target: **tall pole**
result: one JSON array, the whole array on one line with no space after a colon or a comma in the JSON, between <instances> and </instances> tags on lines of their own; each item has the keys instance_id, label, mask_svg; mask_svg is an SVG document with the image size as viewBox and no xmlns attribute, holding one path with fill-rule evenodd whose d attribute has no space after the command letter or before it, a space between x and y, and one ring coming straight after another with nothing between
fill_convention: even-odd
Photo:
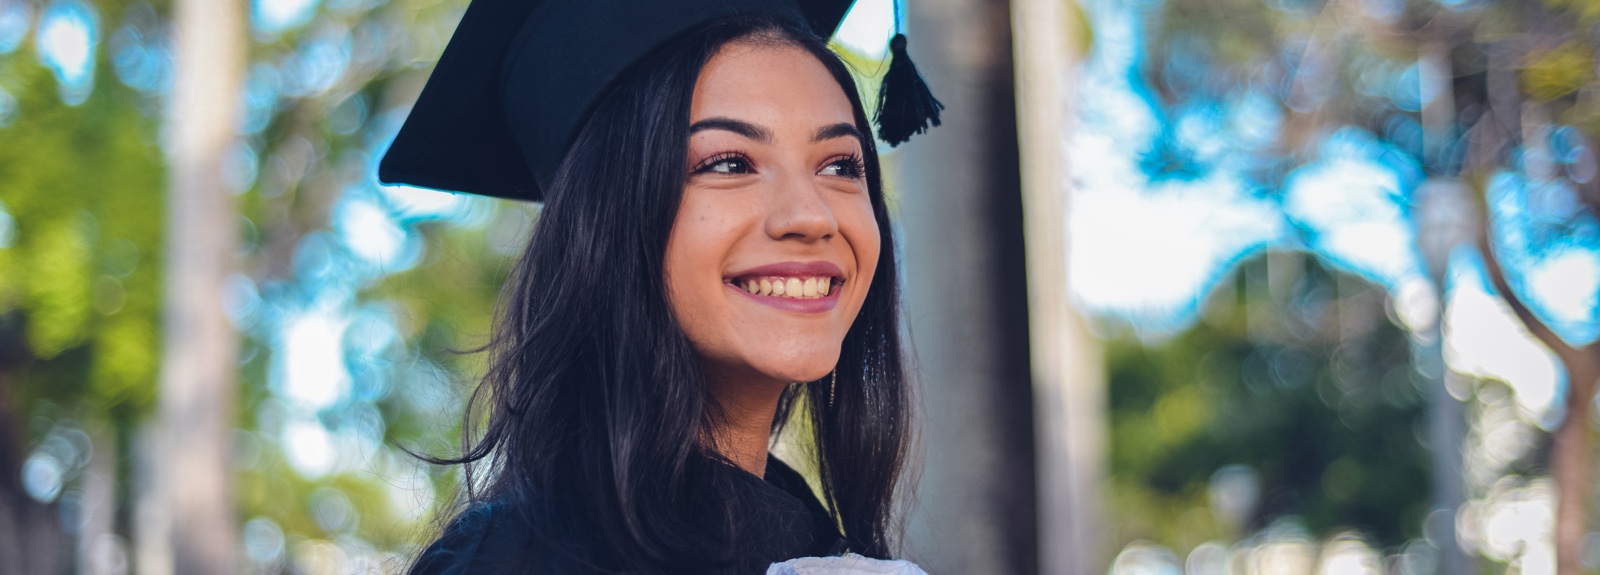
<instances>
[{"instance_id":1,"label":"tall pole","mask_svg":"<svg viewBox=\"0 0 1600 575\"><path fill-rule=\"evenodd\" d=\"M1449 391L1453 385L1463 385L1449 370L1445 363L1442 329L1446 310L1449 251L1471 237L1459 237L1448 230L1432 229L1443 220L1470 222L1473 218L1460 216L1460 210L1471 210L1464 198L1469 192L1465 186L1456 182L1440 180L1425 184L1419 211L1427 225L1418 225L1425 261L1438 305L1430 323L1412 338L1413 361L1421 375L1427 380L1429 407L1427 419L1429 432L1432 502L1428 525L1429 537L1439 546L1437 572L1441 575L1470 575L1475 570L1458 543L1456 535L1457 512L1466 499L1462 470L1463 410L1460 400Z\"/></svg>"},{"instance_id":2,"label":"tall pole","mask_svg":"<svg viewBox=\"0 0 1600 575\"><path fill-rule=\"evenodd\" d=\"M1106 463L1105 378L1099 342L1089 334L1071 299L1067 225L1071 212L1068 161L1064 146L1070 128L1071 88L1078 57L1076 31L1082 28L1072 4L1062 0L1012 0L1017 103L1027 259L1029 322L1031 334L1038 499L1039 572L1043 574L1075 574L1105 571L1102 496Z\"/></svg>"},{"instance_id":3,"label":"tall pole","mask_svg":"<svg viewBox=\"0 0 1600 575\"><path fill-rule=\"evenodd\" d=\"M1438 176L1441 157L1452 138L1456 114L1449 43L1437 40L1424 41L1419 59L1421 94L1433 94L1420 111L1423 127L1425 164L1434 176L1416 192L1417 204L1413 211L1419 246L1437 303L1430 324L1412 337L1414 363L1428 383L1429 395L1428 427L1429 433L1432 501L1428 528L1429 538L1439 546L1436 573L1443 575L1471 575L1475 570L1455 537L1457 512L1466 499L1462 470L1463 412L1461 401L1450 392L1450 385L1459 385L1445 364L1442 328L1446 310L1449 255L1459 246L1467 245L1475 235L1472 224L1476 220L1470 188L1458 181Z\"/></svg>"},{"instance_id":4,"label":"tall pole","mask_svg":"<svg viewBox=\"0 0 1600 575\"><path fill-rule=\"evenodd\" d=\"M941 125L901 146L887 162L896 170L891 192L897 200L905 265L905 314L923 399L921 439L923 467L907 527L907 555L933 573L1028 574L1037 573L1032 417L1024 253L1009 10L1007 2L976 0L919 0L907 3L906 31L910 52L935 95L947 106Z\"/></svg>"},{"instance_id":5,"label":"tall pole","mask_svg":"<svg viewBox=\"0 0 1600 575\"><path fill-rule=\"evenodd\" d=\"M223 155L234 139L247 37L242 0L179 0L175 2L175 75L167 113L166 146L169 182L164 313L164 344L160 378L157 487L172 551L170 567L177 575L227 573L238 570L236 524L231 493L230 441L236 407L236 375L237 336L225 316L222 298L226 276L233 270L232 256L238 231L237 212L221 171Z\"/></svg>"}]
</instances>

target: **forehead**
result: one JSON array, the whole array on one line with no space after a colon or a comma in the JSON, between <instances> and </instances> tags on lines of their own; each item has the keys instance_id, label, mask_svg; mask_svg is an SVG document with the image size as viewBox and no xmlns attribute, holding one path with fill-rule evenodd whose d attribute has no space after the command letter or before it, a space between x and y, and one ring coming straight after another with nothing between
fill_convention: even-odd
<instances>
[{"instance_id":1,"label":"forehead","mask_svg":"<svg viewBox=\"0 0 1600 575\"><path fill-rule=\"evenodd\" d=\"M854 122L851 105L840 85L819 60L804 49L788 45L767 45L735 42L724 46L701 70L695 88L691 105L691 122L708 117L729 117L781 129L783 124L792 123L806 130L814 130L817 125Z\"/></svg>"}]
</instances>

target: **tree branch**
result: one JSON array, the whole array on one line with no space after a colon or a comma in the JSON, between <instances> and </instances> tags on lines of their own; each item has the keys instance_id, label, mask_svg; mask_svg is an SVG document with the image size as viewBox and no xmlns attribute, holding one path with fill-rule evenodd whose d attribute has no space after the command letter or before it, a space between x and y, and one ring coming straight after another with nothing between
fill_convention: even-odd
<instances>
[{"instance_id":1,"label":"tree branch","mask_svg":"<svg viewBox=\"0 0 1600 575\"><path fill-rule=\"evenodd\" d=\"M1511 288L1501 265L1492 249L1489 228L1491 224L1487 208L1480 211L1479 231L1476 244L1483 260L1486 273L1503 300L1508 304L1521 322L1535 337L1559 356L1565 359L1577 356L1580 352L1562 339L1549 326L1539 319Z\"/></svg>"},{"instance_id":2,"label":"tree branch","mask_svg":"<svg viewBox=\"0 0 1600 575\"><path fill-rule=\"evenodd\" d=\"M1521 322L1535 337L1565 361L1570 361L1580 355L1579 351L1564 341L1529 308L1512 289L1490 241L1492 223L1490 218L1486 193L1477 193L1482 202L1479 207L1475 243L1484 263L1485 271L1493 285ZM1496 99L1492 93L1488 99L1490 104L1483 116L1463 135L1469 141L1464 173L1475 173L1478 177L1473 178L1475 187L1483 187L1490 169L1497 164L1498 153L1511 139L1502 130L1506 127L1502 117L1501 108L1493 103Z\"/></svg>"}]
</instances>

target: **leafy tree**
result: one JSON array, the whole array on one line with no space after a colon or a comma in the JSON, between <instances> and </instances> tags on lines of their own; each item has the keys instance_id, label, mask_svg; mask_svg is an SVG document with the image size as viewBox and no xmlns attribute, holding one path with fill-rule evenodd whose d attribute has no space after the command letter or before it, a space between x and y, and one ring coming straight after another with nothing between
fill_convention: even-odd
<instances>
[{"instance_id":1,"label":"leafy tree","mask_svg":"<svg viewBox=\"0 0 1600 575\"><path fill-rule=\"evenodd\" d=\"M1359 268L1334 240L1327 214L1297 209L1296 187L1311 181L1335 181L1356 206L1361 185L1381 188L1388 209L1411 221L1428 220L1430 190L1465 189L1469 200L1454 218L1470 231L1461 243L1480 252L1492 285L1526 327L1559 358L1569 383L1548 459L1559 499L1556 542L1560 574L1578 574L1591 505L1593 453L1589 415L1600 370L1598 280L1557 265L1591 265L1600 255L1600 192L1593 149L1600 127L1594 67L1596 8L1584 1L1502 2L1489 0L1361 2L1342 0L1169 0L1131 11L1144 18L1132 82L1162 126L1139 165L1151 180L1195 181L1212 174L1226 174L1264 202L1276 205L1310 248L1334 263ZM1549 292L1557 283L1568 293L1584 294L1590 304L1560 303ZM1401 246L1394 249L1448 253L1452 246ZM1357 181L1362 174L1383 174L1382 181ZM1533 280L1537 274L1559 274L1561 279ZM1395 274L1367 269L1365 274L1393 278ZM1412 237L1427 235L1405 223Z\"/></svg>"},{"instance_id":2,"label":"leafy tree","mask_svg":"<svg viewBox=\"0 0 1600 575\"><path fill-rule=\"evenodd\" d=\"M1298 517L1314 534L1328 536L1354 528L1379 546L1397 546L1416 536L1427 509L1428 475L1426 454L1415 433L1424 414L1423 380L1412 365L1406 333L1385 317L1383 289L1295 253L1276 253L1246 261L1208 302L1202 322L1165 342L1148 344L1126 338L1113 339L1108 350L1112 481L1122 540L1151 539L1182 550L1212 539L1235 540L1285 517ZM1229 474L1243 473L1259 495L1227 500Z\"/></svg>"},{"instance_id":3,"label":"leafy tree","mask_svg":"<svg viewBox=\"0 0 1600 575\"><path fill-rule=\"evenodd\" d=\"M233 320L245 333L235 482L247 560L263 571L329 566L330 557L345 556L344 566L411 550L433 496L452 493L452 473L424 470L414 483L408 458L395 444L439 453L449 446L462 382L471 381L477 359L450 351L481 344L509 249L531 224L526 208L473 201L466 212L416 215L372 179L371 166L427 71L465 2L379 2L332 0L304 21L273 31L256 30L240 144L221 162L244 215L238 274L225 293ZM72 559L73 544L57 520L77 521L75 508L44 507L34 499L82 489L81 462L59 461L60 483L46 496L25 494L21 470L54 433L101 421L116 431L98 450L121 454L114 491L118 534L135 539L139 487L132 472L149 462L134 440L151 416L160 346L165 175L158 118L171 76L169 8L165 2L104 2L93 5L101 33L94 47L96 82L81 105L67 105L30 41L0 58L0 105L0 153L0 404L0 502L0 572L55 572ZM349 290L345 311L383 309L398 338L376 349L360 349L354 328L342 334L354 396L311 413L325 429L376 429L376 451L365 453L367 464L306 477L286 460L296 450L284 437L281 369L286 321L310 298ZM417 248L406 266L376 270L336 239L341 198L360 197L380 206ZM314 247L331 245L335 273L348 273L343 284L306 271Z\"/></svg>"},{"instance_id":4,"label":"leafy tree","mask_svg":"<svg viewBox=\"0 0 1600 575\"><path fill-rule=\"evenodd\" d=\"M130 430L148 410L154 395L160 320L163 162L155 138L157 121L147 113L149 100L136 90L114 83L106 58L97 61L97 89L80 105L67 105L31 43L24 43L19 50L0 56L0 88L14 105L0 129L0 213L5 213L0 256L0 458L0 571L20 573L56 572L70 559L72 548L59 527L54 503L68 480L81 473L84 460L27 449L73 422L109 429L92 448L115 453L126 446ZM107 2L102 15L116 17L125 6ZM23 483L24 463L34 464L34 484ZM56 414L42 422L34 417L42 412Z\"/></svg>"}]
</instances>

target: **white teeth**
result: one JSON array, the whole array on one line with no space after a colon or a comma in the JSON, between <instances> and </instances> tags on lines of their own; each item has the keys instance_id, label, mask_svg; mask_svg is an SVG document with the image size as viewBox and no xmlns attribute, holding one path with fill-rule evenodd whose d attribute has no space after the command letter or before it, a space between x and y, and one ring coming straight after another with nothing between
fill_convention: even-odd
<instances>
[{"instance_id":1,"label":"white teeth","mask_svg":"<svg viewBox=\"0 0 1600 575\"><path fill-rule=\"evenodd\" d=\"M734 285L751 294L799 299L811 299L828 296L833 288L833 277L764 277L747 279L742 281L735 280Z\"/></svg>"}]
</instances>

